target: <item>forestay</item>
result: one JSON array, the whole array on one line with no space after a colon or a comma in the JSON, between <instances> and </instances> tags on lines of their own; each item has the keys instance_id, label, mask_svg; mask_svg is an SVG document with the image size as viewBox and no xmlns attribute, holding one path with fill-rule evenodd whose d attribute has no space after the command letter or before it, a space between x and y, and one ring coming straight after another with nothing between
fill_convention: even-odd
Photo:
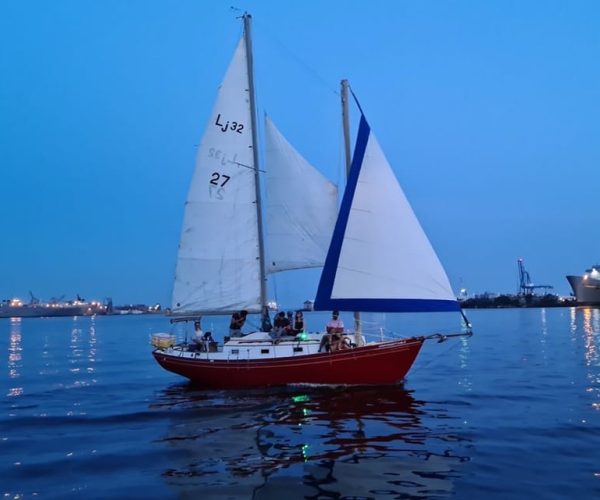
<instances>
[{"instance_id":1,"label":"forestay","mask_svg":"<svg viewBox=\"0 0 600 500\"><path fill-rule=\"evenodd\" d=\"M268 271L272 273L285 270L323 266L336 219L338 199L337 186L331 182L302 157L277 129L270 118L265 116L265 153L267 208Z\"/></svg>"},{"instance_id":2,"label":"forestay","mask_svg":"<svg viewBox=\"0 0 600 500\"><path fill-rule=\"evenodd\" d=\"M186 202L182 231L178 253L172 301L174 314L207 313L226 313L242 309L260 311L260 282L258 230L249 91L246 48L243 38L239 43L221 86L197 155L196 165Z\"/></svg>"},{"instance_id":3,"label":"forestay","mask_svg":"<svg viewBox=\"0 0 600 500\"><path fill-rule=\"evenodd\" d=\"M363 115L361 119L351 168L339 215L320 282L315 303L315 309L321 310L328 309L401 312L460 310L443 267L418 221L377 141Z\"/></svg>"}]
</instances>

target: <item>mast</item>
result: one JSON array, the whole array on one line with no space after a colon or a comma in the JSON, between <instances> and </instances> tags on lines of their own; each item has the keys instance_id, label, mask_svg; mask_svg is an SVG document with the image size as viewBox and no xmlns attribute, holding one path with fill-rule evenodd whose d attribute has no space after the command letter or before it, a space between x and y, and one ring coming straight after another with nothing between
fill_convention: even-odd
<instances>
[{"instance_id":1,"label":"mast","mask_svg":"<svg viewBox=\"0 0 600 500\"><path fill-rule=\"evenodd\" d=\"M341 93L342 115L343 126L345 159L346 169L346 176L348 177L351 165L351 149L349 123L348 93L348 86L349 88L348 80L341 80Z\"/></svg>"},{"instance_id":2,"label":"mast","mask_svg":"<svg viewBox=\"0 0 600 500\"><path fill-rule=\"evenodd\" d=\"M249 99L251 115L252 142L255 182L258 232L260 279L261 311L261 315L267 305L267 288L265 265L265 258L263 228L262 207L260 186L259 165L259 159L255 95L253 69L253 58L251 38L251 15L247 13L243 13L244 31L244 37L246 49L246 55L249 86Z\"/></svg>"},{"instance_id":3,"label":"mast","mask_svg":"<svg viewBox=\"0 0 600 500\"><path fill-rule=\"evenodd\" d=\"M346 176L349 177L352 159L351 154L350 133L349 116L348 95L349 81L345 79L341 81L341 93L342 115L344 143L346 170ZM355 341L356 346L360 346L363 344L362 339L361 317L360 312L356 311L353 313L354 319Z\"/></svg>"}]
</instances>

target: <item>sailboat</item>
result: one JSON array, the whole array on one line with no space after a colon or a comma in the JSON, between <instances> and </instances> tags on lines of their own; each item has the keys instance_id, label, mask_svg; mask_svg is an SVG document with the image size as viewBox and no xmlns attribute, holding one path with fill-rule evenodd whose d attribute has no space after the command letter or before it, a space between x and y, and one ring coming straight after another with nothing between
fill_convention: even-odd
<instances>
[{"instance_id":1,"label":"sailboat","mask_svg":"<svg viewBox=\"0 0 600 500\"><path fill-rule=\"evenodd\" d=\"M266 287L267 273L310 267L323 267L315 302L315 310L398 312L429 311L461 311L445 272L411 208L362 112L355 148L340 209L337 209L337 190L288 143L268 118L266 123L267 193L271 190L266 211L269 249L265 249L252 63L250 15L243 14L244 32L222 83L210 119L199 148L196 165L186 203L173 292L173 313L175 320L195 320L202 316L231 314L241 310L268 315ZM403 381L427 338L443 339L464 333L424 336L366 343L359 329L345 349L323 350L324 332L306 333L274 339L267 331L258 331L239 337L225 337L222 346L199 348L188 343L176 344L158 338L152 355L163 368L210 388L238 388L293 384L394 384ZM278 186L287 184L292 176L310 184L309 195L292 200L278 195Z\"/></svg>"}]
</instances>

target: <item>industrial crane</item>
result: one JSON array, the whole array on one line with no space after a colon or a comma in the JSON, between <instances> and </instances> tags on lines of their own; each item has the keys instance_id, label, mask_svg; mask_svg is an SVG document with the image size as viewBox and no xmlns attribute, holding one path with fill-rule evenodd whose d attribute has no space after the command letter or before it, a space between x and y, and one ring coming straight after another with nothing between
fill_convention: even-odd
<instances>
[{"instance_id":1,"label":"industrial crane","mask_svg":"<svg viewBox=\"0 0 600 500\"><path fill-rule=\"evenodd\" d=\"M532 296L535 289L547 289L545 290L553 289L553 286L549 285L534 285L531 281L529 273L524 266L523 259L519 257L518 261L518 265L520 285L519 294L526 296Z\"/></svg>"}]
</instances>

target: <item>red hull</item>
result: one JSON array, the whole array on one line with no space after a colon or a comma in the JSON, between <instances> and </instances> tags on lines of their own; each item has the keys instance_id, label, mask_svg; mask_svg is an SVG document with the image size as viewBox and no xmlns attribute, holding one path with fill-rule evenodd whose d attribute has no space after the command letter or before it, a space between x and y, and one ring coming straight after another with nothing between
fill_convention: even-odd
<instances>
[{"instance_id":1,"label":"red hull","mask_svg":"<svg viewBox=\"0 0 600 500\"><path fill-rule=\"evenodd\" d=\"M406 340L386 342L381 344L334 352L265 360L233 361L197 359L190 359L167 354L160 350L155 350L153 354L158 363L167 370L185 377L203 386L213 388L243 388L293 384L392 384L402 381L412 365L424 341L423 336Z\"/></svg>"}]
</instances>

